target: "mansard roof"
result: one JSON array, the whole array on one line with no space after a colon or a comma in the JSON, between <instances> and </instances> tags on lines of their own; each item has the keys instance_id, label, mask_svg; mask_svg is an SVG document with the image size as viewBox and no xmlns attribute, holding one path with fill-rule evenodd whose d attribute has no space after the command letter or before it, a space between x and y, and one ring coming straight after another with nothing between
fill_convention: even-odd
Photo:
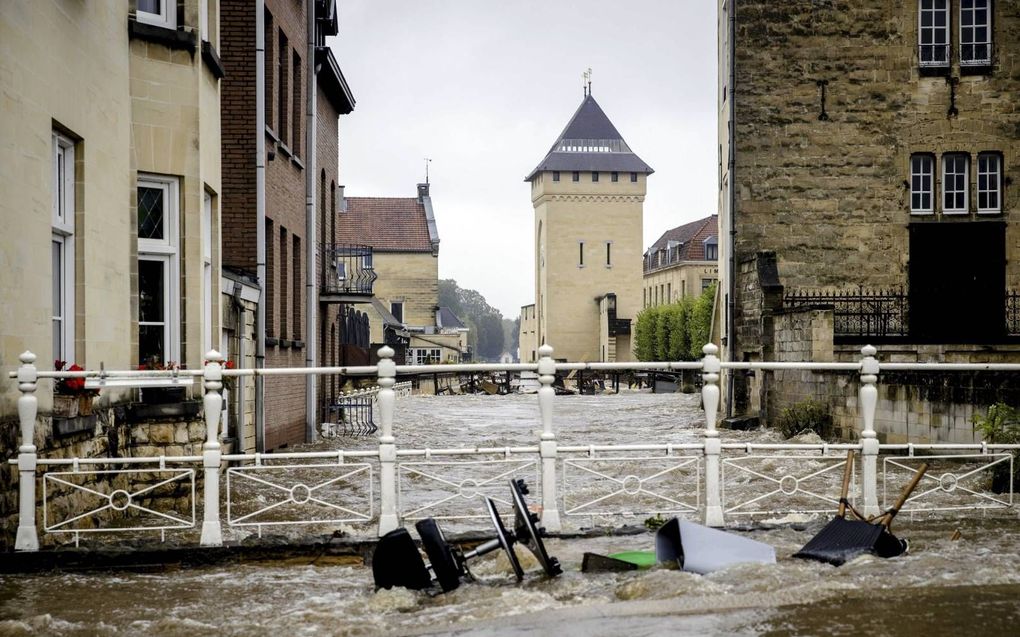
<instances>
[{"instance_id":1,"label":"mansard roof","mask_svg":"<svg viewBox=\"0 0 1020 637\"><path fill-rule=\"evenodd\" d=\"M589 92L542 161L524 180L529 181L538 173L544 171L561 171L634 172L652 174L654 170L633 153L620 134Z\"/></svg>"}]
</instances>

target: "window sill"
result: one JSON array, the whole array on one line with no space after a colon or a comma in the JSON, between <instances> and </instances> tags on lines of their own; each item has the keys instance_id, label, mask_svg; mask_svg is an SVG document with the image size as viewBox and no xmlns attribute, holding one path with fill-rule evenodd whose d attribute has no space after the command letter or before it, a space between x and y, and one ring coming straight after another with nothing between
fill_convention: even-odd
<instances>
[{"instance_id":1,"label":"window sill","mask_svg":"<svg viewBox=\"0 0 1020 637\"><path fill-rule=\"evenodd\" d=\"M970 210L943 210L942 213L945 216L966 216L970 214Z\"/></svg>"},{"instance_id":2,"label":"window sill","mask_svg":"<svg viewBox=\"0 0 1020 637\"><path fill-rule=\"evenodd\" d=\"M290 148L286 144L281 141L277 142L278 151L285 156L289 158L293 157L293 153Z\"/></svg>"},{"instance_id":3,"label":"window sill","mask_svg":"<svg viewBox=\"0 0 1020 637\"><path fill-rule=\"evenodd\" d=\"M279 143L280 140L271 127L267 125L265 129L266 135L275 143Z\"/></svg>"},{"instance_id":4,"label":"window sill","mask_svg":"<svg viewBox=\"0 0 1020 637\"><path fill-rule=\"evenodd\" d=\"M203 61L217 80L225 78L225 69L215 48L209 41L203 41L201 47L201 53Z\"/></svg>"},{"instance_id":5,"label":"window sill","mask_svg":"<svg viewBox=\"0 0 1020 637\"><path fill-rule=\"evenodd\" d=\"M916 211L912 210L909 214L913 217L927 217L934 216L934 211Z\"/></svg>"},{"instance_id":6,"label":"window sill","mask_svg":"<svg viewBox=\"0 0 1020 637\"><path fill-rule=\"evenodd\" d=\"M950 74L951 70L951 66L947 64L942 66L931 66L919 65L918 68L919 74L924 77L931 77L946 76Z\"/></svg>"},{"instance_id":7,"label":"window sill","mask_svg":"<svg viewBox=\"0 0 1020 637\"><path fill-rule=\"evenodd\" d=\"M158 26L139 22L135 19L129 18L128 23L129 38L142 40L167 46L168 48L186 50L193 55L197 48L197 37L195 33Z\"/></svg>"},{"instance_id":8,"label":"window sill","mask_svg":"<svg viewBox=\"0 0 1020 637\"><path fill-rule=\"evenodd\" d=\"M266 337L265 341L265 345L269 347L274 347L278 346L280 342L277 338L273 337Z\"/></svg>"},{"instance_id":9,"label":"window sill","mask_svg":"<svg viewBox=\"0 0 1020 637\"><path fill-rule=\"evenodd\" d=\"M966 63L962 62L960 64L960 73L962 76L983 75L992 75L994 63L990 60L989 61L973 62Z\"/></svg>"},{"instance_id":10,"label":"window sill","mask_svg":"<svg viewBox=\"0 0 1020 637\"><path fill-rule=\"evenodd\" d=\"M290 156L290 161L300 169L303 170L305 166L304 164L297 155Z\"/></svg>"},{"instance_id":11,"label":"window sill","mask_svg":"<svg viewBox=\"0 0 1020 637\"><path fill-rule=\"evenodd\" d=\"M977 214L981 216L988 216L1001 215L1003 211L999 210L977 210Z\"/></svg>"}]
</instances>

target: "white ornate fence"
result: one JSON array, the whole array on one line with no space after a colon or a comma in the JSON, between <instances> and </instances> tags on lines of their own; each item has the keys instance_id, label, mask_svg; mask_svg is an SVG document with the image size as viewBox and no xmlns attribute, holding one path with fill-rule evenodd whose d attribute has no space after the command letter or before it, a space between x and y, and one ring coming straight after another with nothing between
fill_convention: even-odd
<instances>
[{"instance_id":1,"label":"white ornate fence","mask_svg":"<svg viewBox=\"0 0 1020 637\"><path fill-rule=\"evenodd\" d=\"M421 517L468 519L477 516L479 494L502 499L507 478L523 477L539 486L532 492L546 530L560 532L566 519L618 520L620 516L663 513L696 516L713 527L740 516L832 511L838 498L838 484L848 448L859 452L851 497L866 516L877 514L899 488L920 451L937 464L904 509L931 514L963 509L983 511L1013 507L1012 493L990 494L982 480L996 465L1012 465L1012 454L1020 445L952 444L880 445L874 427L878 377L881 369L1020 371L1020 364L878 364L874 347L862 347L862 360L854 363L722 363L710 343L701 361L678 363L555 363L551 346L542 346L537 364L396 366L391 348L382 348L378 366L353 367L225 370L219 352L208 352L203 370L116 372L118 378L203 377L206 435L201 456L56 459L38 458L33 440L38 408L36 393L39 378L106 378L108 371L39 372L33 354L25 352L15 376L21 393L18 403L22 443L15 463L19 472L19 521L16 550L39 550L35 505L37 480L42 477L45 509L50 488L82 490L94 503L60 521L44 518L44 532L84 533L76 524L89 518L88 532L143 530L171 531L196 526L196 469L202 467L202 546L222 545L223 518L232 527L342 523L369 525L379 535ZM378 446L373 450L222 455L218 438L223 376L309 375L375 375L380 387L371 391L380 416ZM702 370L705 423L700 443L683 443L559 446L554 422L554 382L557 371ZM398 447L393 418L398 373L483 372L538 372L541 432L534 445L493 448L406 449ZM852 444L773 444L724 442L716 426L722 369L848 371L860 373L860 441ZM172 484L178 489L176 510L159 510L144 499ZM104 472L109 486L101 488L89 466L124 467ZM106 519L124 511L134 516L116 521ZM880 481L878 460L885 451ZM181 496L179 483L191 485Z\"/></svg>"}]
</instances>

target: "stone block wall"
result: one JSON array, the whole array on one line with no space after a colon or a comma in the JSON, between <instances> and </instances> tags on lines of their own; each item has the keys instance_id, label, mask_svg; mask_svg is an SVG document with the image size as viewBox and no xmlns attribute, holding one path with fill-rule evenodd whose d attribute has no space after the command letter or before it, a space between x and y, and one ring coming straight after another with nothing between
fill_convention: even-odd
<instances>
[{"instance_id":1,"label":"stone block wall","mask_svg":"<svg viewBox=\"0 0 1020 637\"><path fill-rule=\"evenodd\" d=\"M125 405L96 407L94 414L85 424L94 423L94 427L66 436L56 435L54 418L45 413L37 419L34 441L39 459L102 458L201 455L206 432L205 422L200 417L183 420L168 419L131 423ZM4 462L0 467L0 551L12 551L18 522L18 468ZM76 489L55 487L51 481L47 515L50 525L96 507L96 497ZM42 533L43 473L71 471L72 467L40 467L37 473L37 523L41 546L51 546L73 540L73 535ZM156 506L160 510L189 510L190 483L179 483L162 489L153 495L161 500ZM0 426L0 450L4 451L3 460L15 457L20 443L20 428L17 421L7 421ZM127 476L105 474L94 484L99 492L109 492L112 488L128 488ZM81 471L91 471L126 468L120 465L81 466ZM156 483L159 478L149 475L134 479L134 491L138 490L139 480ZM201 467L196 466L198 479L200 485ZM202 489L196 489L196 498L200 497ZM88 483L88 477L76 484Z\"/></svg>"}]
</instances>

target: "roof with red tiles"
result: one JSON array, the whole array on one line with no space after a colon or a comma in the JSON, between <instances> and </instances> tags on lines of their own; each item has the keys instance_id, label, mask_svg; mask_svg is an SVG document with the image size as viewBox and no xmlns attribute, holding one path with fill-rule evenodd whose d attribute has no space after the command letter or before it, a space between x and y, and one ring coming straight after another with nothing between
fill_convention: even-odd
<instances>
[{"instance_id":1,"label":"roof with red tiles","mask_svg":"<svg viewBox=\"0 0 1020 637\"><path fill-rule=\"evenodd\" d=\"M425 208L418 198L348 197L346 201L346 210L338 215L339 223L337 241L343 243L370 245L375 251L410 252L433 252Z\"/></svg>"},{"instance_id":2,"label":"roof with red tiles","mask_svg":"<svg viewBox=\"0 0 1020 637\"><path fill-rule=\"evenodd\" d=\"M652 255L660 250L666 250L671 241L680 244L679 261L694 261L705 260L704 242L711 237L718 239L718 215L714 215L668 230L650 247L646 255Z\"/></svg>"}]
</instances>

